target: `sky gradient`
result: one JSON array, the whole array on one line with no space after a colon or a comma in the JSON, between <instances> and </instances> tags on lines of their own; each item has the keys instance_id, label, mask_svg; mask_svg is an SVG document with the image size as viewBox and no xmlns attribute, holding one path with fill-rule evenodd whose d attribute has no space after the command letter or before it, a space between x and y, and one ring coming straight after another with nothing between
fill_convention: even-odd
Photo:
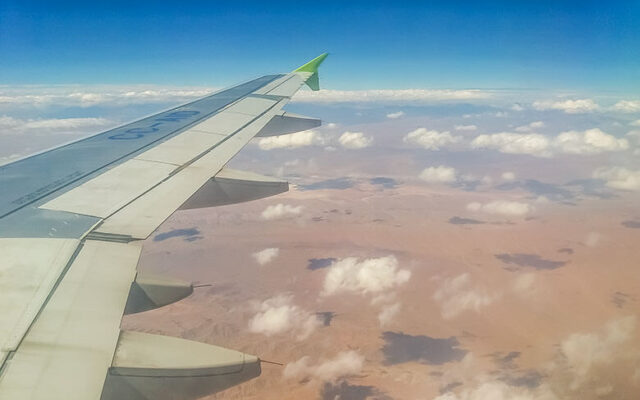
<instances>
[{"instance_id":1,"label":"sky gradient","mask_svg":"<svg viewBox=\"0 0 640 400\"><path fill-rule=\"evenodd\" d=\"M233 7L223 2L185 2L166 4L114 2L103 4L64 2L56 4L11 0L0 3L0 85L45 83L202 85L225 86L263 73L287 71L327 50L333 55L323 68L323 75L330 88L351 89L396 88L530 88L628 92L640 91L640 6L639 2L491 2L484 4L469 2L397 5L387 2L324 2L320 5L312 2L234 2Z\"/></svg>"}]
</instances>

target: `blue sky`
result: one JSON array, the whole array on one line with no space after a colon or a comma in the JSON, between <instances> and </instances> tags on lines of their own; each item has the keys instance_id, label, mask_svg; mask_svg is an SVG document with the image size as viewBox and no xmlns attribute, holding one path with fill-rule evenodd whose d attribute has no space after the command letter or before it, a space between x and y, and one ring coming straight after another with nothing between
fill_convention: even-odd
<instances>
[{"instance_id":1,"label":"blue sky","mask_svg":"<svg viewBox=\"0 0 640 400\"><path fill-rule=\"evenodd\" d=\"M109 2L105 4L61 2L57 4L4 0L0 5L0 84L64 83L153 84L224 86L264 73L286 71L325 51L333 54L322 70L326 87L344 89L398 88L538 88L596 91L636 92L640 89L640 2L634 2L468 2L412 2L401 6L386 2L275 2L173 2L166 4L143 2Z\"/></svg>"}]
</instances>

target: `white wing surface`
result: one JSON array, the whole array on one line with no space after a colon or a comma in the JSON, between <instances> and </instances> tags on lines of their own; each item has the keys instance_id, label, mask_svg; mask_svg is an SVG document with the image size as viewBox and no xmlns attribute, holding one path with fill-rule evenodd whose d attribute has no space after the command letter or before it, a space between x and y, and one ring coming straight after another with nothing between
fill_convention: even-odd
<instances>
[{"instance_id":1,"label":"white wing surface","mask_svg":"<svg viewBox=\"0 0 640 400\"><path fill-rule=\"evenodd\" d=\"M320 121L284 112L282 108L304 83L318 90L317 69L326 53L288 74L265 76L216 93L192 103L0 167L0 400L144 400L195 399L260 375L260 358L227 349L171 337L120 331L121 315L156 308L183 299L193 291L191 284L164 277L142 276L136 272L143 241L177 209L208 207L262 198L288 190L288 184L259 174L227 169L224 165L254 137L290 133L318 126Z\"/></svg>"}]
</instances>

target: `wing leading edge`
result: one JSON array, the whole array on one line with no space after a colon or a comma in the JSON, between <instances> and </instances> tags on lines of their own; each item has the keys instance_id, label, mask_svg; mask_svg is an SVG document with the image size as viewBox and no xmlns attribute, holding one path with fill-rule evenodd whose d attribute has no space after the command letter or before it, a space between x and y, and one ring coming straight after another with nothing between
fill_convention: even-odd
<instances>
[{"instance_id":1,"label":"wing leading edge","mask_svg":"<svg viewBox=\"0 0 640 400\"><path fill-rule=\"evenodd\" d=\"M318 68L326 53L290 73L265 76L184 105L172 110L0 167L0 255L0 347L0 400L112 400L126 398L132 400L195 399L260 375L260 358L227 349L171 337L120 331L121 315L160 307L190 295L193 285L163 277L142 276L136 272L143 240L177 209L207 207L261 198L288 190L287 183L257 174L226 169L225 164L254 137L290 133L320 125L318 120L287 113L281 110L303 83L318 90Z\"/></svg>"}]
</instances>

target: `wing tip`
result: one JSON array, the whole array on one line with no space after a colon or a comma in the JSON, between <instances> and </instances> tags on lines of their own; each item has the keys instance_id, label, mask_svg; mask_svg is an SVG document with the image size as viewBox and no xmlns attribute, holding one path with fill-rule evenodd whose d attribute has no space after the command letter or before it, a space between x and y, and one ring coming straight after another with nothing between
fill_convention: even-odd
<instances>
[{"instance_id":1,"label":"wing tip","mask_svg":"<svg viewBox=\"0 0 640 400\"><path fill-rule=\"evenodd\" d=\"M317 73L319 67L329 54L325 52L317 57L308 62L295 70L292 72L304 72Z\"/></svg>"}]
</instances>

